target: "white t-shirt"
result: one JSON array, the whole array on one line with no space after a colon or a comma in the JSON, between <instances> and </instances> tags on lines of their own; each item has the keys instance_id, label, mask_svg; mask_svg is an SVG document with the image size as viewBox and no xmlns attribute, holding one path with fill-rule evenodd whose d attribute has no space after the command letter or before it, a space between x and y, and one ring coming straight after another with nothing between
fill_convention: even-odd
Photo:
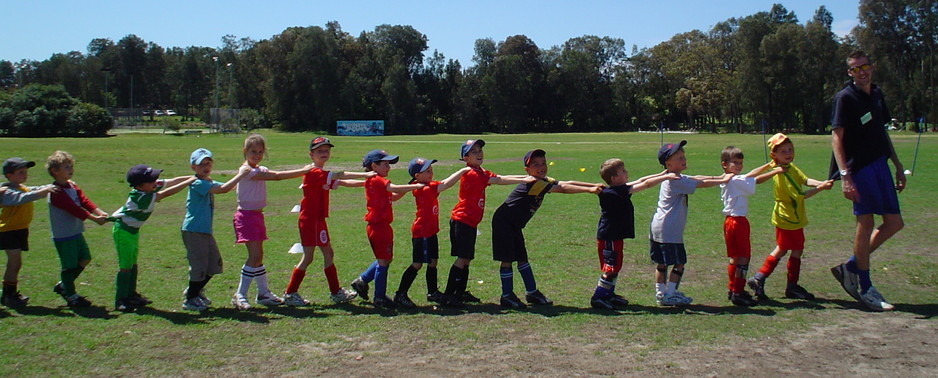
<instances>
[{"instance_id":1,"label":"white t-shirt","mask_svg":"<svg viewBox=\"0 0 938 378\"><path fill-rule=\"evenodd\" d=\"M748 213L748 196L755 194L756 185L755 178L742 175L736 175L731 178L729 182L720 185L721 191L721 198L724 204L724 208L722 212L724 216L740 216L745 217Z\"/></svg>"},{"instance_id":2,"label":"white t-shirt","mask_svg":"<svg viewBox=\"0 0 938 378\"><path fill-rule=\"evenodd\" d=\"M253 180L252 178L260 172L269 172L268 168L264 166L256 166L238 182L237 187L238 210L262 210L266 205L266 180Z\"/></svg>"},{"instance_id":3,"label":"white t-shirt","mask_svg":"<svg viewBox=\"0 0 938 378\"><path fill-rule=\"evenodd\" d=\"M686 224L688 204L687 205L688 195L694 193L696 189L697 181L685 175L681 175L681 179L664 181L660 184L659 199L655 214L652 218L650 230L652 240L659 243L674 243L679 244L683 243L683 232Z\"/></svg>"}]
</instances>

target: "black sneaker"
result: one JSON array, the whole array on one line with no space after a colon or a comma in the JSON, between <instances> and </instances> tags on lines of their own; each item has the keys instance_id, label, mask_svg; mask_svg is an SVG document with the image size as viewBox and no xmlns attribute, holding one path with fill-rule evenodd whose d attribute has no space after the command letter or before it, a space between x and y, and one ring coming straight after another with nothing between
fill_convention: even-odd
<instances>
[{"instance_id":1,"label":"black sneaker","mask_svg":"<svg viewBox=\"0 0 938 378\"><path fill-rule=\"evenodd\" d=\"M534 292L526 294L526 300L529 304L534 305L542 305L549 306L554 303L549 299L542 293L538 290L534 291Z\"/></svg>"},{"instance_id":2,"label":"black sneaker","mask_svg":"<svg viewBox=\"0 0 938 378\"><path fill-rule=\"evenodd\" d=\"M27 302L28 304L29 297L23 295L18 292L15 292L11 294L2 293L4 294L0 298L0 304L1 304L9 308L16 308L26 306Z\"/></svg>"},{"instance_id":3,"label":"black sneaker","mask_svg":"<svg viewBox=\"0 0 938 378\"><path fill-rule=\"evenodd\" d=\"M503 307L508 308L521 309L526 307L525 303L521 302L521 300L513 293L509 294L511 295L505 296L501 296L500 301L500 305Z\"/></svg>"},{"instance_id":4,"label":"black sneaker","mask_svg":"<svg viewBox=\"0 0 938 378\"><path fill-rule=\"evenodd\" d=\"M613 310L617 307L611 303L610 300L613 297L608 297L604 298L600 297L593 297L590 301L591 307L595 309L608 310Z\"/></svg>"},{"instance_id":5,"label":"black sneaker","mask_svg":"<svg viewBox=\"0 0 938 378\"><path fill-rule=\"evenodd\" d=\"M124 300L136 307L145 306L153 303L152 301L137 292L133 292Z\"/></svg>"},{"instance_id":6,"label":"black sneaker","mask_svg":"<svg viewBox=\"0 0 938 378\"><path fill-rule=\"evenodd\" d=\"M364 300L370 300L369 293L369 288L368 283L364 282L360 277L355 278L349 285L358 293L358 296Z\"/></svg>"},{"instance_id":7,"label":"black sneaker","mask_svg":"<svg viewBox=\"0 0 938 378\"><path fill-rule=\"evenodd\" d=\"M375 306L387 309L393 309L396 307L395 302L386 296L376 296L373 301L373 303Z\"/></svg>"},{"instance_id":8,"label":"black sneaker","mask_svg":"<svg viewBox=\"0 0 938 378\"><path fill-rule=\"evenodd\" d=\"M815 296L799 285L795 284L788 284L785 293L785 297L791 299L814 300Z\"/></svg>"},{"instance_id":9,"label":"black sneaker","mask_svg":"<svg viewBox=\"0 0 938 378\"><path fill-rule=\"evenodd\" d=\"M439 291L435 291L435 292L427 294L427 300L431 302L442 303L444 295L440 292Z\"/></svg>"},{"instance_id":10,"label":"black sneaker","mask_svg":"<svg viewBox=\"0 0 938 378\"><path fill-rule=\"evenodd\" d=\"M408 297L406 293L397 292L394 298L394 303L402 308L415 308L416 306L412 300Z\"/></svg>"},{"instance_id":11,"label":"black sneaker","mask_svg":"<svg viewBox=\"0 0 938 378\"><path fill-rule=\"evenodd\" d=\"M750 289L752 289L756 297L763 300L768 299L765 293L764 289L765 281L752 277L747 280L747 284Z\"/></svg>"},{"instance_id":12,"label":"black sneaker","mask_svg":"<svg viewBox=\"0 0 938 378\"><path fill-rule=\"evenodd\" d=\"M728 294L729 299L734 305L742 307L749 307L753 306L758 305L758 301L753 298L748 292L744 291L738 294L730 292Z\"/></svg>"},{"instance_id":13,"label":"black sneaker","mask_svg":"<svg viewBox=\"0 0 938 378\"><path fill-rule=\"evenodd\" d=\"M74 294L67 299L67 305L72 308L79 308L88 307L92 305L90 301L83 297L77 294Z\"/></svg>"},{"instance_id":14,"label":"black sneaker","mask_svg":"<svg viewBox=\"0 0 938 378\"><path fill-rule=\"evenodd\" d=\"M67 299L64 294L64 288L62 284L62 282L57 282L59 283L55 284L53 288L52 287L53 292L63 297L63 299Z\"/></svg>"},{"instance_id":15,"label":"black sneaker","mask_svg":"<svg viewBox=\"0 0 938 378\"><path fill-rule=\"evenodd\" d=\"M118 300L115 303L115 310L126 313L131 313L136 311L136 307L128 301L128 297L124 299Z\"/></svg>"},{"instance_id":16,"label":"black sneaker","mask_svg":"<svg viewBox=\"0 0 938 378\"><path fill-rule=\"evenodd\" d=\"M462 295L461 300L462 302L467 303L481 303L481 300L473 295L468 291L464 291Z\"/></svg>"},{"instance_id":17,"label":"black sneaker","mask_svg":"<svg viewBox=\"0 0 938 378\"><path fill-rule=\"evenodd\" d=\"M625 298L617 294L612 294L607 300L608 302L617 307L624 307L628 305L629 301Z\"/></svg>"}]
</instances>

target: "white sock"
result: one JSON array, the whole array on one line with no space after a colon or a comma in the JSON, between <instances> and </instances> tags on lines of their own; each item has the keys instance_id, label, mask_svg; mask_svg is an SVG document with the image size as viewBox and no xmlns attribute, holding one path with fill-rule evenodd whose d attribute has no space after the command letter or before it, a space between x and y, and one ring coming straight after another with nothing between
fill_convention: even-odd
<instances>
[{"instance_id":1,"label":"white sock","mask_svg":"<svg viewBox=\"0 0 938 378\"><path fill-rule=\"evenodd\" d=\"M666 285L666 291L667 295L670 295L675 293L676 291L677 283L668 281Z\"/></svg>"},{"instance_id":2,"label":"white sock","mask_svg":"<svg viewBox=\"0 0 938 378\"><path fill-rule=\"evenodd\" d=\"M255 268L255 279L257 286L257 290L258 296L262 296L268 294L270 291L268 287L268 281L265 268L262 264L261 266Z\"/></svg>"},{"instance_id":3,"label":"white sock","mask_svg":"<svg viewBox=\"0 0 938 378\"><path fill-rule=\"evenodd\" d=\"M665 291L666 285L663 283L656 283L655 286L656 294L659 293L664 293Z\"/></svg>"},{"instance_id":4,"label":"white sock","mask_svg":"<svg viewBox=\"0 0 938 378\"><path fill-rule=\"evenodd\" d=\"M242 268L239 285L237 291L240 294L246 297L251 283L254 277L254 268L243 265Z\"/></svg>"}]
</instances>

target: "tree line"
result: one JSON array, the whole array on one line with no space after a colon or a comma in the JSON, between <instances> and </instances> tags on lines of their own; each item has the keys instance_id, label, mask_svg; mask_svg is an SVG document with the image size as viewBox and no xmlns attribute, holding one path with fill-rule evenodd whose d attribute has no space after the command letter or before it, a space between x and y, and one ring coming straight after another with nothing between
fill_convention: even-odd
<instances>
[{"instance_id":1,"label":"tree line","mask_svg":"<svg viewBox=\"0 0 938 378\"><path fill-rule=\"evenodd\" d=\"M477 39L469 67L436 51L428 53L428 37L409 25L381 25L356 37L344 31L337 21L324 26L292 27L261 41L225 35L221 47L163 47L132 34L115 42L105 38L91 40L86 51L55 54L45 61L0 61L0 86L12 91L32 83L62 86L72 97L105 107L175 109L181 114L198 118L213 107L253 109L264 115L267 124L287 131L335 131L335 120L385 119L387 134L436 133L603 131L653 130L659 128L725 132L793 131L822 134L829 125L831 98L847 81L845 56L859 47L871 54L877 70L873 79L883 87L894 115L904 120L935 116L934 49L938 36L938 3L934 0L861 1L859 5L860 24L843 39L832 32L833 17L823 5L804 23L779 3L769 10L720 22L707 31L691 30L649 48L627 47L623 39L588 35L569 39L561 45L543 48L525 35L509 36L503 40Z\"/></svg>"}]
</instances>

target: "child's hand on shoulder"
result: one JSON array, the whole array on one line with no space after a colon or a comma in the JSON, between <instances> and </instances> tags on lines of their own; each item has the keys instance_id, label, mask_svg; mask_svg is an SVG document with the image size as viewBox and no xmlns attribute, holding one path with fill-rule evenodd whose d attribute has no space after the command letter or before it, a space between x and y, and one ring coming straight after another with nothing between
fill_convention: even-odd
<instances>
[{"instance_id":1,"label":"child's hand on shoulder","mask_svg":"<svg viewBox=\"0 0 938 378\"><path fill-rule=\"evenodd\" d=\"M252 169L252 167L246 162L240 166L238 170L238 174L241 175L245 174L251 171Z\"/></svg>"},{"instance_id":2,"label":"child's hand on shoulder","mask_svg":"<svg viewBox=\"0 0 938 378\"><path fill-rule=\"evenodd\" d=\"M594 186L590 188L589 192L595 194L600 194L603 190L605 187L605 185L601 184L595 184Z\"/></svg>"},{"instance_id":3,"label":"child's hand on shoulder","mask_svg":"<svg viewBox=\"0 0 938 378\"><path fill-rule=\"evenodd\" d=\"M675 173L665 173L664 176L666 180L677 180L681 178L681 177L679 174Z\"/></svg>"},{"instance_id":4,"label":"child's hand on shoulder","mask_svg":"<svg viewBox=\"0 0 938 378\"><path fill-rule=\"evenodd\" d=\"M41 189L40 188L40 192L44 194L54 193L58 193L60 189L58 186L54 185L48 185Z\"/></svg>"}]
</instances>

